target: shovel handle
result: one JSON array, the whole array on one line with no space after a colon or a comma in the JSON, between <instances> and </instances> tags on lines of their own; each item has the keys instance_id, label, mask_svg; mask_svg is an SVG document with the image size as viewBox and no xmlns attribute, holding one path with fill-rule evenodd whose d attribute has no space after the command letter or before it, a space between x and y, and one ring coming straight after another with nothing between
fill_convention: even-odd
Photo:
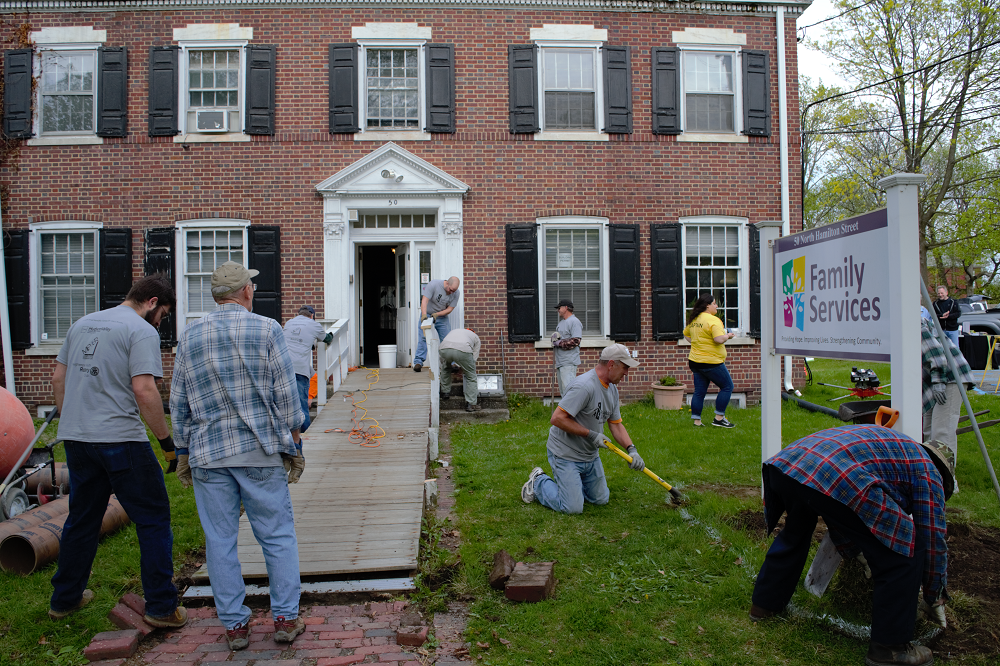
<instances>
[{"instance_id":1,"label":"shovel handle","mask_svg":"<svg viewBox=\"0 0 1000 666\"><path fill-rule=\"evenodd\" d=\"M875 425L891 428L896 422L900 415L899 410L892 409L883 405L879 407L875 417ZM888 419L887 422L884 420Z\"/></svg>"},{"instance_id":2,"label":"shovel handle","mask_svg":"<svg viewBox=\"0 0 1000 666\"><path fill-rule=\"evenodd\" d=\"M630 456L608 440L606 438L605 443L608 448L629 463L632 464L632 457ZM672 486L667 483L657 475L647 468L643 468L643 472L670 492L672 490Z\"/></svg>"}]
</instances>

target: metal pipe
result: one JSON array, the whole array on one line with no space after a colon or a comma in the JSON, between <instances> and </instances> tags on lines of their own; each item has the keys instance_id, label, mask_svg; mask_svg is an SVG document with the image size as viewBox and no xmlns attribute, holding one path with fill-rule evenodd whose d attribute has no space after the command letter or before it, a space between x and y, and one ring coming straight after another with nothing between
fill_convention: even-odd
<instances>
[{"instance_id":1,"label":"metal pipe","mask_svg":"<svg viewBox=\"0 0 1000 666\"><path fill-rule=\"evenodd\" d=\"M5 258L2 225L2 212L0 212L0 343L2 349L5 377L5 387L11 394L16 396L16 391L11 342L7 284L6 283Z\"/></svg>"},{"instance_id":2,"label":"metal pipe","mask_svg":"<svg viewBox=\"0 0 1000 666\"><path fill-rule=\"evenodd\" d=\"M33 474L27 477L24 490L29 495L34 494L41 483L46 483L52 486L54 480L54 484L57 488L70 480L68 465L62 462L52 463L51 474L46 474L45 471L37 471Z\"/></svg>"},{"instance_id":3,"label":"metal pipe","mask_svg":"<svg viewBox=\"0 0 1000 666\"><path fill-rule=\"evenodd\" d=\"M0 545L0 569L25 575L29 575L57 559L64 524L69 515L68 513L28 529L22 530L4 538ZM129 522L129 518L115 496L111 496L100 530L102 536L116 531Z\"/></svg>"},{"instance_id":4,"label":"metal pipe","mask_svg":"<svg viewBox=\"0 0 1000 666\"><path fill-rule=\"evenodd\" d=\"M829 415L839 419L839 412L832 409L809 402L783 391L781 395L782 399L794 402L800 406L808 410Z\"/></svg>"},{"instance_id":5,"label":"metal pipe","mask_svg":"<svg viewBox=\"0 0 1000 666\"><path fill-rule=\"evenodd\" d=\"M68 498L63 497L47 503L43 506L36 507L0 523L0 542L9 536L21 531L52 520L61 515L68 513L69 507Z\"/></svg>"}]
</instances>

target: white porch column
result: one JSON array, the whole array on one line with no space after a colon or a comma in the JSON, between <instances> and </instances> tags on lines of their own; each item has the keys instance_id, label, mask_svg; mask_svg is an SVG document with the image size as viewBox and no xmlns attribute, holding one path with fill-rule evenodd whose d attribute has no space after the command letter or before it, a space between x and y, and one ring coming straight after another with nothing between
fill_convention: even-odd
<instances>
[{"instance_id":1,"label":"white porch column","mask_svg":"<svg viewBox=\"0 0 1000 666\"><path fill-rule=\"evenodd\" d=\"M464 271L463 225L462 212L462 194L445 197L441 220L437 255L441 273L441 279L446 279L452 275L459 277L462 282L461 289L461 297L457 306L449 317L451 328L460 328L465 326L464 317L464 294L466 277Z\"/></svg>"},{"instance_id":2,"label":"white porch column","mask_svg":"<svg viewBox=\"0 0 1000 666\"><path fill-rule=\"evenodd\" d=\"M350 294L353 287L350 280L354 265L350 255L349 225L345 217L341 199L335 196L324 196L323 236L324 240L324 273L323 277L324 291L324 319L345 319L349 320L349 332L352 336L355 327L354 314L351 308Z\"/></svg>"}]
</instances>

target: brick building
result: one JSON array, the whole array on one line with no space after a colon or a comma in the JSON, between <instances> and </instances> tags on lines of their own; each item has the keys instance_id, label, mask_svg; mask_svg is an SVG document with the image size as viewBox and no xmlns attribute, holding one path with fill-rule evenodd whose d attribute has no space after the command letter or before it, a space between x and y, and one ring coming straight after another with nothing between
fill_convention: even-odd
<instances>
[{"instance_id":1,"label":"brick building","mask_svg":"<svg viewBox=\"0 0 1000 666\"><path fill-rule=\"evenodd\" d=\"M690 383L682 335L685 306L705 287L715 291L725 324L744 332L728 346L735 389L755 401L759 376L759 287L754 222L784 219L797 231L801 221L795 20L809 2L756 3L592 0L362 3L317 0L286 4L247 0L194 3L166 0L3 0L5 158L0 173L7 287L17 394L30 406L53 402L49 378L61 339L76 317L120 302L134 277L166 270L178 287L178 311L162 328L166 391L178 331L213 307L207 280L217 264L230 258L260 269L254 310L285 322L303 304L314 304L321 319L349 319L353 363L377 364L377 345L397 344L399 365L412 361L421 283L454 275L462 278L462 298L451 325L473 328L483 339L480 371L504 373L507 390L548 395L556 301L571 297L584 327L585 368L615 339L637 350L642 364L621 387L627 397L641 396L650 382L668 372Z\"/></svg>"}]
</instances>

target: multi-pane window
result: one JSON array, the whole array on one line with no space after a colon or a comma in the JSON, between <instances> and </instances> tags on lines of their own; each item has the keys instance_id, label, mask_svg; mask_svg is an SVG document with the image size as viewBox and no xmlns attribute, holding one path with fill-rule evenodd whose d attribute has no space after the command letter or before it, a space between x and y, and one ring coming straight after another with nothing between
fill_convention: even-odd
<instances>
[{"instance_id":1,"label":"multi-pane window","mask_svg":"<svg viewBox=\"0 0 1000 666\"><path fill-rule=\"evenodd\" d=\"M684 66L685 122L685 131L702 132L735 132L736 95L734 73L735 53L726 53L695 51L685 51L683 60Z\"/></svg>"},{"instance_id":2,"label":"multi-pane window","mask_svg":"<svg viewBox=\"0 0 1000 666\"><path fill-rule=\"evenodd\" d=\"M436 220L435 214L361 214L353 224L354 228L364 228L368 229L383 228L435 228Z\"/></svg>"},{"instance_id":3,"label":"multi-pane window","mask_svg":"<svg viewBox=\"0 0 1000 666\"><path fill-rule=\"evenodd\" d=\"M41 99L41 133L46 134L69 134L90 133L95 131L96 52L92 51L77 52L73 51L43 51L41 55L41 74L39 83Z\"/></svg>"},{"instance_id":4,"label":"multi-pane window","mask_svg":"<svg viewBox=\"0 0 1000 666\"><path fill-rule=\"evenodd\" d=\"M189 49L187 53L187 131L217 131L222 128L229 131L239 131L241 127L240 110L241 49ZM205 111L223 111L229 118L223 119L221 113L205 115ZM203 112L200 124L198 113Z\"/></svg>"},{"instance_id":5,"label":"multi-pane window","mask_svg":"<svg viewBox=\"0 0 1000 666\"><path fill-rule=\"evenodd\" d=\"M717 314L726 328L740 328L739 311L740 249L739 230L738 226L706 225L685 225L685 309L688 314L702 292L711 292L715 297L718 308Z\"/></svg>"},{"instance_id":6,"label":"multi-pane window","mask_svg":"<svg viewBox=\"0 0 1000 666\"><path fill-rule=\"evenodd\" d=\"M550 227L545 230L544 275L545 330L548 336L555 331L558 320L558 313L554 306L562 299L568 299L574 302L574 313L581 322L585 335L602 335L601 245L599 229Z\"/></svg>"},{"instance_id":7,"label":"multi-pane window","mask_svg":"<svg viewBox=\"0 0 1000 666\"><path fill-rule=\"evenodd\" d=\"M97 310L96 232L92 231L72 232L41 233L40 238L40 261L39 280L41 316L40 342L50 342L64 339L70 326L80 318Z\"/></svg>"},{"instance_id":8,"label":"multi-pane window","mask_svg":"<svg viewBox=\"0 0 1000 666\"><path fill-rule=\"evenodd\" d=\"M419 129L419 73L418 52L417 48L366 48L367 127L373 129Z\"/></svg>"},{"instance_id":9,"label":"multi-pane window","mask_svg":"<svg viewBox=\"0 0 1000 666\"><path fill-rule=\"evenodd\" d=\"M188 323L214 310L216 305L211 290L211 275L216 268L227 261L232 261L243 264L245 255L244 250L244 229L199 229L186 231L186 249L185 264L187 321Z\"/></svg>"},{"instance_id":10,"label":"multi-pane window","mask_svg":"<svg viewBox=\"0 0 1000 666\"><path fill-rule=\"evenodd\" d=\"M596 48L543 48L542 53L542 74L544 94L544 130L596 130Z\"/></svg>"}]
</instances>

